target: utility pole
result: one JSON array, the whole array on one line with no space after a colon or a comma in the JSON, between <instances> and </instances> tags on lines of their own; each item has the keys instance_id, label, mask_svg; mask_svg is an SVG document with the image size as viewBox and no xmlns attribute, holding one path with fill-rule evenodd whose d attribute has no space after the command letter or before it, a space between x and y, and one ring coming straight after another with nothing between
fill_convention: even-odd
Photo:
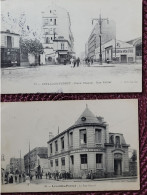
<instances>
[{"instance_id":1,"label":"utility pole","mask_svg":"<svg viewBox=\"0 0 147 195\"><path fill-rule=\"evenodd\" d=\"M20 174L22 174L21 165L21 149L20 152Z\"/></svg>"},{"instance_id":2,"label":"utility pole","mask_svg":"<svg viewBox=\"0 0 147 195\"><path fill-rule=\"evenodd\" d=\"M30 140L29 142L29 178L30 176Z\"/></svg>"},{"instance_id":3,"label":"utility pole","mask_svg":"<svg viewBox=\"0 0 147 195\"><path fill-rule=\"evenodd\" d=\"M99 18L93 18L92 21L92 25L94 20L98 21L100 32L99 36L100 40L100 49L99 60L101 66L102 64L102 39L101 41L102 35L102 22L106 20L108 24L109 19L108 21L108 18L101 18L101 14L100 13Z\"/></svg>"}]
</instances>

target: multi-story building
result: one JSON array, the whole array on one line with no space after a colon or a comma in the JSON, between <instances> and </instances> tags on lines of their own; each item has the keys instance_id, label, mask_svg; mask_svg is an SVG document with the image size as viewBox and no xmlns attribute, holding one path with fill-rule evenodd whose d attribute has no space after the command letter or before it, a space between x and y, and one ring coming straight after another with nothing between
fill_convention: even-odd
<instances>
[{"instance_id":1,"label":"multi-story building","mask_svg":"<svg viewBox=\"0 0 147 195\"><path fill-rule=\"evenodd\" d=\"M24 156L24 163L25 171L28 175L29 174L35 175L35 172L39 170L40 171L47 172L48 170L48 151L47 147L37 147L35 148L29 152Z\"/></svg>"},{"instance_id":2,"label":"multi-story building","mask_svg":"<svg viewBox=\"0 0 147 195\"><path fill-rule=\"evenodd\" d=\"M20 66L20 46L19 44L20 36L19 34L13 33L8 30L6 31L2 31L0 32L1 38L1 67L7 67L17 65L15 66Z\"/></svg>"},{"instance_id":3,"label":"multi-story building","mask_svg":"<svg viewBox=\"0 0 147 195\"><path fill-rule=\"evenodd\" d=\"M112 20L103 20L101 26L101 30L100 32L100 27L99 23L96 23L88 39L88 56L86 56L90 58L97 59L98 61L99 57L97 58L95 55L95 49L99 47L100 47L100 34L101 36L101 44L103 44L111 40L111 39L115 39L116 35L116 26L114 21Z\"/></svg>"},{"instance_id":4,"label":"multi-story building","mask_svg":"<svg viewBox=\"0 0 147 195\"><path fill-rule=\"evenodd\" d=\"M42 38L42 42L44 49L45 60L47 64L50 63L52 63L58 61L58 59L62 62L64 57L64 59L68 59L70 55L72 55L74 44L73 46L74 41L73 36L71 30L71 25L70 16L68 12L65 9L55 5L51 5L53 6L49 6L45 12L42 12L42 24L43 22L42 29L42 33L43 31ZM61 38L62 36L62 40L61 42Z\"/></svg>"},{"instance_id":5,"label":"multi-story building","mask_svg":"<svg viewBox=\"0 0 147 195\"><path fill-rule=\"evenodd\" d=\"M93 172L96 177L103 177L107 175L107 177L118 176L124 176L129 174L129 164L128 149L129 145L125 141L123 134L117 133L110 133L108 129L108 125L107 124L102 117L97 117L90 111L87 106L84 111L75 123L75 124L70 127L56 136L51 138L48 142L48 153L49 167L52 172L56 171L63 172L71 172L74 178L86 178L89 172Z\"/></svg>"},{"instance_id":6,"label":"multi-story building","mask_svg":"<svg viewBox=\"0 0 147 195\"><path fill-rule=\"evenodd\" d=\"M24 159L20 158L10 158L10 172L13 173L20 174L18 173L23 173L24 171Z\"/></svg>"}]
</instances>

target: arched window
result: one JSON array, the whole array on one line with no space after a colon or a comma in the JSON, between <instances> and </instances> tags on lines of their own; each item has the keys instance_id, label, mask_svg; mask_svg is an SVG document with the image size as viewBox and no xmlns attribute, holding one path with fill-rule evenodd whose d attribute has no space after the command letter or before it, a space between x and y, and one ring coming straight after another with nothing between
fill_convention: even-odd
<instances>
[{"instance_id":1,"label":"arched window","mask_svg":"<svg viewBox=\"0 0 147 195\"><path fill-rule=\"evenodd\" d=\"M120 147L120 138L121 137L117 136L116 135L115 140L116 147Z\"/></svg>"},{"instance_id":2,"label":"arched window","mask_svg":"<svg viewBox=\"0 0 147 195\"><path fill-rule=\"evenodd\" d=\"M114 143L114 136L112 134L110 137L110 143Z\"/></svg>"}]
</instances>

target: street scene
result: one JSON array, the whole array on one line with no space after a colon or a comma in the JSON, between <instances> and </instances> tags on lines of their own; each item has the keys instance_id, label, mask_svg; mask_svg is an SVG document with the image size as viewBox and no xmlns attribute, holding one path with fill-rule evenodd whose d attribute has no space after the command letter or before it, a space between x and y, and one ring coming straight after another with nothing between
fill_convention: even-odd
<instances>
[{"instance_id":1,"label":"street scene","mask_svg":"<svg viewBox=\"0 0 147 195\"><path fill-rule=\"evenodd\" d=\"M105 190L108 184L108 190L121 189L139 189L139 171L138 132L138 117L137 100L90 100L88 101L71 101L49 102L26 102L2 104L3 115L2 116L2 144L1 167L1 176L2 192L12 192L35 191L40 187L39 191L62 190L68 191L68 187L74 191L79 189L86 190L87 188L95 190ZM132 139L132 130L134 139ZM113 113L120 113L116 115ZM9 118L9 124L7 122ZM17 138L19 135L19 141ZM15 143L17 140L17 146Z\"/></svg>"},{"instance_id":2,"label":"street scene","mask_svg":"<svg viewBox=\"0 0 147 195\"><path fill-rule=\"evenodd\" d=\"M40 0L35 1L36 5L36 13L32 13L32 4L35 0L27 1L21 0L21 3L17 0L10 1L6 0L2 2L2 14L1 51L2 93L34 93L38 92L43 93L63 92L67 93L104 92L142 92L142 32L141 21L142 17L141 0L135 0L132 7L131 0L120 1L111 0L111 2L101 0L88 2L83 0L77 1L70 0L70 4L65 0L60 1L56 0L44 0L44 4L40 5ZM128 17L121 19L124 12L124 8ZM130 8L135 15L130 15Z\"/></svg>"}]
</instances>

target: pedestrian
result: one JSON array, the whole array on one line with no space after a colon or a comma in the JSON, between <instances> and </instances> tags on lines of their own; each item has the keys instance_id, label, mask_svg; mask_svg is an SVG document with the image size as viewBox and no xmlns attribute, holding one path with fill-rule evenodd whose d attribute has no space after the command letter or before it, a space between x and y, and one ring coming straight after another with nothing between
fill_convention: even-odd
<instances>
[{"instance_id":1,"label":"pedestrian","mask_svg":"<svg viewBox=\"0 0 147 195\"><path fill-rule=\"evenodd\" d=\"M75 67L77 62L76 59L76 57L73 62L74 64L73 68L74 67Z\"/></svg>"},{"instance_id":2,"label":"pedestrian","mask_svg":"<svg viewBox=\"0 0 147 195\"><path fill-rule=\"evenodd\" d=\"M71 67L73 67L73 63L74 61L73 57L70 59Z\"/></svg>"},{"instance_id":3,"label":"pedestrian","mask_svg":"<svg viewBox=\"0 0 147 195\"><path fill-rule=\"evenodd\" d=\"M26 183L29 187L30 182L30 178L28 174L26 177Z\"/></svg>"},{"instance_id":4,"label":"pedestrian","mask_svg":"<svg viewBox=\"0 0 147 195\"><path fill-rule=\"evenodd\" d=\"M93 174L92 169L90 173L91 180L93 180Z\"/></svg>"},{"instance_id":5,"label":"pedestrian","mask_svg":"<svg viewBox=\"0 0 147 195\"><path fill-rule=\"evenodd\" d=\"M76 61L77 63L77 67L79 67L80 60L79 56Z\"/></svg>"},{"instance_id":6,"label":"pedestrian","mask_svg":"<svg viewBox=\"0 0 147 195\"><path fill-rule=\"evenodd\" d=\"M19 174L19 183L21 183L21 174Z\"/></svg>"},{"instance_id":7,"label":"pedestrian","mask_svg":"<svg viewBox=\"0 0 147 195\"><path fill-rule=\"evenodd\" d=\"M17 183L17 175L15 175L15 183Z\"/></svg>"}]
</instances>

